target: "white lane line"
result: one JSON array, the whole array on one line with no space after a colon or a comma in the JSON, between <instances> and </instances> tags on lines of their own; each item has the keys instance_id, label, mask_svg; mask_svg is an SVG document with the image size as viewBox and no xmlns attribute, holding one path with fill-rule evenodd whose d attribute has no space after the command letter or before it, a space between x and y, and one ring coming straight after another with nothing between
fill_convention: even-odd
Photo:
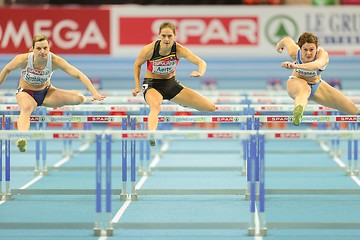
<instances>
[{"instance_id":1,"label":"white lane line","mask_svg":"<svg viewBox=\"0 0 360 240\"><path fill-rule=\"evenodd\" d=\"M329 152L330 150L330 149L327 144L323 141L321 141L320 144L320 146L324 152Z\"/></svg>"},{"instance_id":2,"label":"white lane line","mask_svg":"<svg viewBox=\"0 0 360 240\"><path fill-rule=\"evenodd\" d=\"M71 156L67 156L65 157L56 163L55 162L54 167L60 167L71 159ZM83 145L79 147L78 151L80 152L84 152L85 151L90 147L90 143L87 143L83 144Z\"/></svg>"},{"instance_id":3,"label":"white lane line","mask_svg":"<svg viewBox=\"0 0 360 240\"><path fill-rule=\"evenodd\" d=\"M101 235L98 239L100 240L104 240L108 239L108 238L106 234L106 230L103 230L101 233L102 237Z\"/></svg>"},{"instance_id":4,"label":"white lane line","mask_svg":"<svg viewBox=\"0 0 360 240\"><path fill-rule=\"evenodd\" d=\"M38 176L33 179L18 189L25 189L29 187L33 184L40 180L43 176L42 175L41 173L40 176Z\"/></svg>"},{"instance_id":5,"label":"white lane line","mask_svg":"<svg viewBox=\"0 0 360 240\"><path fill-rule=\"evenodd\" d=\"M356 176L351 176L351 177L360 187L360 179Z\"/></svg>"},{"instance_id":6,"label":"white lane line","mask_svg":"<svg viewBox=\"0 0 360 240\"><path fill-rule=\"evenodd\" d=\"M120 219L124 213L126 209L127 209L131 202L131 200L132 199L128 198L118 211L115 215L114 217L111 221L112 223L116 223L119 222Z\"/></svg>"},{"instance_id":7,"label":"white lane line","mask_svg":"<svg viewBox=\"0 0 360 240\"><path fill-rule=\"evenodd\" d=\"M339 166L339 167L344 168L346 167L346 164L343 162L342 161L338 156L334 156L333 159ZM330 150L329 146L324 142L322 140L320 143L320 146L324 152L329 152Z\"/></svg>"},{"instance_id":8,"label":"white lane line","mask_svg":"<svg viewBox=\"0 0 360 240\"><path fill-rule=\"evenodd\" d=\"M78 150L79 152L83 152L87 150L90 146L91 144L88 142L86 143L81 146L80 147Z\"/></svg>"},{"instance_id":9,"label":"white lane line","mask_svg":"<svg viewBox=\"0 0 360 240\"><path fill-rule=\"evenodd\" d=\"M164 141L164 142L160 149L161 152L166 152L168 150L169 146L170 146L169 141Z\"/></svg>"},{"instance_id":10,"label":"white lane line","mask_svg":"<svg viewBox=\"0 0 360 240\"><path fill-rule=\"evenodd\" d=\"M135 188L135 190L140 189L145 182L147 180L148 176L143 176L136 185Z\"/></svg>"},{"instance_id":11,"label":"white lane line","mask_svg":"<svg viewBox=\"0 0 360 240\"><path fill-rule=\"evenodd\" d=\"M254 239L257 240L261 240L263 239L262 236L258 236L260 235L260 222L258 210L256 204L255 206L255 235Z\"/></svg>"},{"instance_id":12,"label":"white lane line","mask_svg":"<svg viewBox=\"0 0 360 240\"><path fill-rule=\"evenodd\" d=\"M70 160L70 156L67 156L65 157L56 163L55 162L54 167L60 167L61 166Z\"/></svg>"},{"instance_id":13,"label":"white lane line","mask_svg":"<svg viewBox=\"0 0 360 240\"><path fill-rule=\"evenodd\" d=\"M341 167L344 168L348 167L346 165L339 157L335 156L334 158L333 156L333 160ZM360 187L360 179L356 176L351 176L351 177L355 183L357 183Z\"/></svg>"},{"instance_id":14,"label":"white lane line","mask_svg":"<svg viewBox=\"0 0 360 240\"><path fill-rule=\"evenodd\" d=\"M120 219L126 210L127 208L130 204L132 202L130 196L121 207L115 215L111 222L114 223L120 222L119 221ZM148 176L143 176L136 185L135 187L135 191L136 190L140 189L145 182L148 178Z\"/></svg>"},{"instance_id":15,"label":"white lane line","mask_svg":"<svg viewBox=\"0 0 360 240\"><path fill-rule=\"evenodd\" d=\"M115 215L111 222L114 223L118 223L126 210L129 206L131 202L132 202L130 196L121 207ZM141 188L148 178L148 176L142 176L140 180L138 182L135 187L135 190L141 189ZM150 168L155 166L159 163L160 159L160 155L158 154L156 154L149 166ZM169 145L168 142L164 142L164 143L161 147L162 151L164 152L168 149ZM103 240L105 239L100 239Z\"/></svg>"},{"instance_id":16,"label":"white lane line","mask_svg":"<svg viewBox=\"0 0 360 240\"><path fill-rule=\"evenodd\" d=\"M150 168L154 168L159 162L160 161L160 157L159 154L156 154L153 159L149 166Z\"/></svg>"},{"instance_id":17,"label":"white lane line","mask_svg":"<svg viewBox=\"0 0 360 240\"><path fill-rule=\"evenodd\" d=\"M346 166L346 165L339 157L335 156L334 158L333 156L333 159L340 167L345 168Z\"/></svg>"}]
</instances>

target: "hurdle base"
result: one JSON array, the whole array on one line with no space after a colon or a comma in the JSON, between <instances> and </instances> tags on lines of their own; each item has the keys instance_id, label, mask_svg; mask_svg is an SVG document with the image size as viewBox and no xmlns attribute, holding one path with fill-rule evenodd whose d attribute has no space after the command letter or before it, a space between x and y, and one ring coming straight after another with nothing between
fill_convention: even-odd
<instances>
[{"instance_id":1,"label":"hurdle base","mask_svg":"<svg viewBox=\"0 0 360 240\"><path fill-rule=\"evenodd\" d=\"M256 233L255 228L251 227L249 227L248 230L248 236L255 236Z\"/></svg>"},{"instance_id":2,"label":"hurdle base","mask_svg":"<svg viewBox=\"0 0 360 240\"><path fill-rule=\"evenodd\" d=\"M359 170L354 170L353 172L353 176L359 176Z\"/></svg>"},{"instance_id":3,"label":"hurdle base","mask_svg":"<svg viewBox=\"0 0 360 240\"><path fill-rule=\"evenodd\" d=\"M137 200L138 199L138 195L135 193L133 194L131 194L130 197L131 200Z\"/></svg>"},{"instance_id":4,"label":"hurdle base","mask_svg":"<svg viewBox=\"0 0 360 240\"><path fill-rule=\"evenodd\" d=\"M122 201L126 201L128 197L128 195L126 194L120 194L120 200Z\"/></svg>"},{"instance_id":5,"label":"hurdle base","mask_svg":"<svg viewBox=\"0 0 360 240\"><path fill-rule=\"evenodd\" d=\"M346 176L352 176L352 171L351 170L347 170L346 172Z\"/></svg>"},{"instance_id":6,"label":"hurdle base","mask_svg":"<svg viewBox=\"0 0 360 240\"><path fill-rule=\"evenodd\" d=\"M260 236L267 236L267 228L265 227L266 228L261 228L260 231Z\"/></svg>"},{"instance_id":7,"label":"hurdle base","mask_svg":"<svg viewBox=\"0 0 360 240\"><path fill-rule=\"evenodd\" d=\"M4 195L5 200L12 200L12 194L8 193Z\"/></svg>"},{"instance_id":8,"label":"hurdle base","mask_svg":"<svg viewBox=\"0 0 360 240\"><path fill-rule=\"evenodd\" d=\"M102 229L100 228L93 228L94 237L95 236L101 236Z\"/></svg>"},{"instance_id":9,"label":"hurdle base","mask_svg":"<svg viewBox=\"0 0 360 240\"><path fill-rule=\"evenodd\" d=\"M34 175L37 176L41 175L40 174L40 170L36 169L34 171Z\"/></svg>"},{"instance_id":10,"label":"hurdle base","mask_svg":"<svg viewBox=\"0 0 360 240\"><path fill-rule=\"evenodd\" d=\"M114 234L114 229L112 228L107 228L106 231L106 236L113 236Z\"/></svg>"},{"instance_id":11,"label":"hurdle base","mask_svg":"<svg viewBox=\"0 0 360 240\"><path fill-rule=\"evenodd\" d=\"M49 174L47 169L42 171L42 176L48 176Z\"/></svg>"}]
</instances>

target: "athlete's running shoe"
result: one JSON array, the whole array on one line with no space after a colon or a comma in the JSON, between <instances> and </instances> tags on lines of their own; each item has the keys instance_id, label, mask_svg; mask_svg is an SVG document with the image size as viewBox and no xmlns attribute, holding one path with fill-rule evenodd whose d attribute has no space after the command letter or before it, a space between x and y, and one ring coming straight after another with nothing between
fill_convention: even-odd
<instances>
[{"instance_id":1,"label":"athlete's running shoe","mask_svg":"<svg viewBox=\"0 0 360 240\"><path fill-rule=\"evenodd\" d=\"M300 125L303 115L303 110L304 110L302 105L297 105L294 110L293 113L293 124L296 126Z\"/></svg>"},{"instance_id":2,"label":"athlete's running shoe","mask_svg":"<svg viewBox=\"0 0 360 240\"><path fill-rule=\"evenodd\" d=\"M149 144L152 148L153 147L156 145L156 140L151 139L150 141L149 139Z\"/></svg>"},{"instance_id":3,"label":"athlete's running shoe","mask_svg":"<svg viewBox=\"0 0 360 240\"><path fill-rule=\"evenodd\" d=\"M25 152L26 150L26 146L27 142L26 139L19 139L17 142L17 147L18 147L20 152Z\"/></svg>"}]
</instances>

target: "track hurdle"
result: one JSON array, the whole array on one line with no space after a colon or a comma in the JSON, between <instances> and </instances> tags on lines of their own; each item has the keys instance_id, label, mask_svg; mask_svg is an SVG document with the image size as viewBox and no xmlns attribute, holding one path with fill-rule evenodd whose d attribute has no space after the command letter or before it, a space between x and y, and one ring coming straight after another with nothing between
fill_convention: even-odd
<instances>
[{"instance_id":1,"label":"track hurdle","mask_svg":"<svg viewBox=\"0 0 360 240\"><path fill-rule=\"evenodd\" d=\"M103 167L102 160L102 146L103 134L97 134L96 137L96 218L95 225L93 229L94 236L102 236L104 228L102 222L103 213L102 208L102 199L103 195L102 186L103 186L102 181L103 177L102 176ZM105 234L107 236L113 236L114 231L111 220L112 218L112 201L111 197L112 193L112 161L111 156L112 146L111 148L112 137L109 133L105 135L106 149L105 177L105 215L106 213Z\"/></svg>"},{"instance_id":2,"label":"track hurdle","mask_svg":"<svg viewBox=\"0 0 360 240\"><path fill-rule=\"evenodd\" d=\"M356 139L352 139L354 140L349 139L348 142L348 163L346 171L346 175L349 176L358 176L359 174L358 147L358 140ZM356 122L349 122L348 125L348 129L351 130L357 131L358 129L358 123Z\"/></svg>"},{"instance_id":3,"label":"track hurdle","mask_svg":"<svg viewBox=\"0 0 360 240\"><path fill-rule=\"evenodd\" d=\"M257 132L253 130L239 130L235 131L231 130L215 130L211 131L201 130L173 130L151 131L144 131L140 130L136 131L131 131L123 131L122 133L112 132L114 139L121 138L131 140L157 139L170 140L185 140L183 139L212 140L220 139L227 140L241 140L250 138L249 150L251 153L249 164L252 166L250 175L252 182L250 191L252 194L250 201L250 208L251 218L249 222L249 235L254 234L260 235L255 231L255 216L257 213L255 210L255 205L257 204L257 200L255 196L256 188L255 178L257 169L255 166L255 156L264 156L263 151L262 154L257 154L256 151L260 151L256 145ZM261 183L260 187L262 195L260 207L262 216L261 217L261 224L265 224L264 216L265 210L265 201L264 174L260 174L261 178ZM266 234L266 229L265 225L261 225L261 234ZM132 194L137 196L136 189L132 188ZM264 137L263 140L258 142L262 145L264 144ZM262 163L260 169L264 170L264 167ZM131 123L135 124L135 118L132 118L133 122ZM133 173L136 167L132 165ZM135 148L131 150L135 153Z\"/></svg>"},{"instance_id":4,"label":"track hurdle","mask_svg":"<svg viewBox=\"0 0 360 240\"><path fill-rule=\"evenodd\" d=\"M102 143L104 136L104 131L89 130L75 131L70 133L66 130L54 131L49 130L45 131L30 130L26 132L20 132L16 130L2 130L0 133L0 141L5 140L8 146L5 152L9 152L11 139L25 138L29 140L62 140L72 138L70 139L82 140L86 139L91 140L95 140L96 146L96 169L95 188L96 216L95 225L93 229L94 235L99 236L103 233L103 223L102 200L103 196L102 183ZM105 210L106 216L105 233L108 237L113 235L113 228L111 220L111 201L112 189L111 176L112 178L111 170L111 143L112 139L111 135L105 135L106 145L106 160L105 174L106 181L105 198ZM6 154L6 187L5 200L10 200L12 195L10 189L10 154ZM10 125L10 117L5 120L6 126ZM3 180L1 176L0 180ZM0 181L0 187L2 182Z\"/></svg>"},{"instance_id":5,"label":"track hurdle","mask_svg":"<svg viewBox=\"0 0 360 240\"><path fill-rule=\"evenodd\" d=\"M0 200L4 198L6 200L11 200L12 198L11 190L10 185L10 140L8 139L4 139L5 147L5 154L4 154L3 153L3 139L1 139L0 142ZM2 116L0 121L1 125L0 129L3 129L3 124L5 130L10 130L11 126L10 119L3 116ZM2 173L3 165L2 160L3 158L3 154L5 159L5 191L3 192L2 190L3 172Z\"/></svg>"},{"instance_id":6,"label":"track hurdle","mask_svg":"<svg viewBox=\"0 0 360 240\"><path fill-rule=\"evenodd\" d=\"M83 132L79 133L75 133L67 131L57 131L59 132L51 131L45 131L31 130L24 132L20 132L16 130L10 130L11 122L9 117L5 117L5 130L0 130L0 140L5 140L5 174L6 188L5 195L5 200L9 200L12 199L11 188L10 186L11 182L10 161L11 163L10 146L10 140L16 140L20 138L25 138L29 140L62 140L71 138L76 139L93 139L94 132L92 131ZM3 151L1 147L0 150L1 156L3 155ZM0 187L2 184L0 180L0 182Z\"/></svg>"},{"instance_id":7,"label":"track hurdle","mask_svg":"<svg viewBox=\"0 0 360 240\"><path fill-rule=\"evenodd\" d=\"M247 118L252 117L251 115L220 115L216 116L206 115L202 115L180 116L176 116L170 115L172 116L159 116L158 119L159 123L240 123L245 123ZM141 115L137 116L130 116L130 119L141 124L141 126L145 126L148 120L148 116ZM148 164L145 167L143 160L142 156L140 162L141 166L138 171L144 175L150 175L151 171ZM150 148L147 143L145 145L148 148L146 149L147 159L151 158L150 157ZM145 150L141 148L140 153ZM162 129L157 131L163 131ZM140 147L144 147L142 144Z\"/></svg>"},{"instance_id":8,"label":"track hurdle","mask_svg":"<svg viewBox=\"0 0 360 240\"><path fill-rule=\"evenodd\" d=\"M124 139L121 140L122 144L122 191L120 196L120 200L124 201L128 198L127 189L127 149L127 141ZM123 119L122 122L122 130L127 130L127 119Z\"/></svg>"},{"instance_id":9,"label":"track hurdle","mask_svg":"<svg viewBox=\"0 0 360 240\"><path fill-rule=\"evenodd\" d=\"M94 123L119 122L123 119L127 120L126 116L49 116L35 115L30 117L30 122L41 123L45 124L47 122L90 122ZM11 199L10 184L11 177L10 168L10 140L6 139L5 142L5 171L6 191L4 196L7 200ZM9 115L5 117L5 130L0 131L2 132L11 129L11 123L17 121L19 115ZM64 130L57 138L61 138L62 140L77 139L78 137L68 130ZM23 132L13 131L18 133L14 135L20 136L17 138L21 138L22 134L25 136L30 136L30 140L33 139L36 141L36 144L40 144L40 141L45 142L45 139L40 138L36 138L31 135L27 135L27 132ZM43 152L43 171L45 172L44 176L48 175L46 164L46 145L43 145L42 154ZM38 149L36 152L35 175L38 171L40 175L39 163L40 155ZM47 131L43 129L39 131L39 128L34 134L34 136L39 135L45 134ZM91 141L94 139L92 138L83 138L84 140ZM2 148L0 148L1 157L2 155ZM0 178L0 185L1 187L2 178ZM83 130L90 132L91 134L92 130ZM29 130L30 132L34 130Z\"/></svg>"}]
</instances>

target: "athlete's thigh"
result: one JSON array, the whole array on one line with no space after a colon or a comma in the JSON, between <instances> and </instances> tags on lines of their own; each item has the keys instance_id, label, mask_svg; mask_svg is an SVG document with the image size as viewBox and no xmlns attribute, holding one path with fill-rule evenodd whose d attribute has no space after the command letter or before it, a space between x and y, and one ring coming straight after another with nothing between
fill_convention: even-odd
<instances>
[{"instance_id":1,"label":"athlete's thigh","mask_svg":"<svg viewBox=\"0 0 360 240\"><path fill-rule=\"evenodd\" d=\"M43 105L49 107L60 107L66 105L70 105L79 104L79 99L81 94L78 91L74 90L67 90L56 88L52 86L48 91L46 95L44 100Z\"/></svg>"},{"instance_id":2,"label":"athlete's thigh","mask_svg":"<svg viewBox=\"0 0 360 240\"><path fill-rule=\"evenodd\" d=\"M189 88L185 87L184 88L180 93L170 100L181 105L183 105L195 108L200 110L204 110L212 107L213 103L208 99L199 93Z\"/></svg>"},{"instance_id":3,"label":"athlete's thigh","mask_svg":"<svg viewBox=\"0 0 360 240\"><path fill-rule=\"evenodd\" d=\"M145 99L149 106L158 106L162 104L163 98L161 94L154 88L151 88L147 90L145 95Z\"/></svg>"},{"instance_id":4,"label":"athlete's thigh","mask_svg":"<svg viewBox=\"0 0 360 240\"><path fill-rule=\"evenodd\" d=\"M294 98L299 94L305 91L310 95L311 89L307 82L302 79L296 78L291 78L287 80L287 89L288 95L292 98Z\"/></svg>"},{"instance_id":5,"label":"athlete's thigh","mask_svg":"<svg viewBox=\"0 0 360 240\"><path fill-rule=\"evenodd\" d=\"M28 94L29 93L24 92L20 92L16 94L16 98L19 106L20 106L20 110L21 109L32 111L37 107L37 104L33 97Z\"/></svg>"},{"instance_id":6,"label":"athlete's thigh","mask_svg":"<svg viewBox=\"0 0 360 240\"><path fill-rule=\"evenodd\" d=\"M324 106L340 110L341 111L347 113L351 113L356 112L356 108L354 103L351 101L352 100L339 90L329 85L327 82L323 81L320 85L316 91L313 99L312 100Z\"/></svg>"}]
</instances>

